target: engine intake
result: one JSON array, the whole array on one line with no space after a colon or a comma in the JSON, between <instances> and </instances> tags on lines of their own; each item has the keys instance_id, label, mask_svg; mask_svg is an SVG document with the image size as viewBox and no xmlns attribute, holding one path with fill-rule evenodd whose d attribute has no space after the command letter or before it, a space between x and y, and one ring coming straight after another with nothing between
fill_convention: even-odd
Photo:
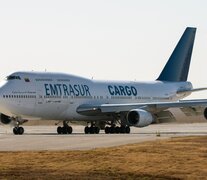
<instances>
[{"instance_id":1,"label":"engine intake","mask_svg":"<svg viewBox=\"0 0 207 180\"><path fill-rule=\"evenodd\" d=\"M147 111L140 109L134 109L130 111L129 111L127 115L127 119L128 123L132 126L139 127L144 127L150 125L153 121L153 119L152 114Z\"/></svg>"}]
</instances>

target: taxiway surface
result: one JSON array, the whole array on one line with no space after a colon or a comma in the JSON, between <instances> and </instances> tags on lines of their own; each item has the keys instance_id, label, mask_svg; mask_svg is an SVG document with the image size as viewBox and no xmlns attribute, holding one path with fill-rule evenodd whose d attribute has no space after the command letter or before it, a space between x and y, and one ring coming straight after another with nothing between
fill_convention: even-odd
<instances>
[{"instance_id":1,"label":"taxiway surface","mask_svg":"<svg viewBox=\"0 0 207 180\"><path fill-rule=\"evenodd\" d=\"M73 126L73 134L69 135L58 135L56 132L56 126L25 126L25 133L22 135L13 135L11 127L7 126L0 126L0 151L23 151L27 150L31 151L42 150L84 150L97 148L104 147L109 147L127 144L154 140L159 139L163 139L172 137L183 136L207 135L207 123L194 123L192 124L157 124L142 128L138 128L132 127L130 134L106 134L102 131L98 134L83 134L84 126ZM160 132L160 137L156 135Z\"/></svg>"}]
</instances>

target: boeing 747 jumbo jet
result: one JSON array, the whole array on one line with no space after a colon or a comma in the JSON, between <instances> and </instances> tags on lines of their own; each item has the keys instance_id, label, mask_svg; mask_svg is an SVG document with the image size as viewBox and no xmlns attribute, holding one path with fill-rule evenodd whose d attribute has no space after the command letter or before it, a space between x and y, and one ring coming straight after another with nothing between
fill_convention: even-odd
<instances>
[{"instance_id":1,"label":"boeing 747 jumbo jet","mask_svg":"<svg viewBox=\"0 0 207 180\"><path fill-rule=\"evenodd\" d=\"M156 122L164 122L174 117L171 112L167 109L172 108L179 108L187 115L195 115L202 112L207 119L207 100L181 100L189 95L193 92L207 89L207 88L200 88L194 89L191 83L187 80L196 30L197 29L188 27L182 36L160 75L155 81L149 82L141 82L103 81L92 80L68 74L59 73L21 72L16 72L11 74L1 83L0 90L0 118L2 123L8 124L13 122L14 126L13 131L14 134L24 134L24 129L20 125L29 120L58 120L64 124L56 129L58 134L72 134L72 128L69 124L69 122L83 123L88 124L85 128L85 134L99 133L100 129L104 129L106 133L130 133L130 126L140 127L144 127Z\"/></svg>"}]
</instances>

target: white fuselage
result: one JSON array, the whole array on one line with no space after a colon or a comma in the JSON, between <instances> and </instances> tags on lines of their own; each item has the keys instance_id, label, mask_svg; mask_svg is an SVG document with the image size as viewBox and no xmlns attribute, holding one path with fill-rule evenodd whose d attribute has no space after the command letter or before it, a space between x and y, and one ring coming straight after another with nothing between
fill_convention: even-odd
<instances>
[{"instance_id":1,"label":"white fuselage","mask_svg":"<svg viewBox=\"0 0 207 180\"><path fill-rule=\"evenodd\" d=\"M0 103L0 112L11 117L17 117L33 119L69 120L82 120L93 119L90 117L81 115L76 112L77 107L84 104L91 104L95 105L106 104L152 102L167 102L176 101L185 97L190 94L177 94L178 91L193 89L190 82L180 82L176 83L156 81L152 82L140 82L106 81L97 81L66 74L58 73L15 72L11 75L1 84L0 93L1 100ZM95 119L101 117L92 117Z\"/></svg>"}]
</instances>

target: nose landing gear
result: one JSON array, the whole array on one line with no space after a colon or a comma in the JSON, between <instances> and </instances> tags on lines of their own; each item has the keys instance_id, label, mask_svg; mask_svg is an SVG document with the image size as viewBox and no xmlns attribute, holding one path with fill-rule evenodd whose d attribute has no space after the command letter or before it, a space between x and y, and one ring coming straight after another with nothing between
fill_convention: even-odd
<instances>
[{"instance_id":1,"label":"nose landing gear","mask_svg":"<svg viewBox=\"0 0 207 180\"><path fill-rule=\"evenodd\" d=\"M19 125L24 123L28 121L26 120L18 119L14 119L15 123L15 127L13 129L13 134L17 135L21 135L24 134L24 128L23 127L19 127Z\"/></svg>"},{"instance_id":2,"label":"nose landing gear","mask_svg":"<svg viewBox=\"0 0 207 180\"><path fill-rule=\"evenodd\" d=\"M14 127L13 129L13 133L16 135L22 135L24 132L24 128L22 127Z\"/></svg>"}]
</instances>

